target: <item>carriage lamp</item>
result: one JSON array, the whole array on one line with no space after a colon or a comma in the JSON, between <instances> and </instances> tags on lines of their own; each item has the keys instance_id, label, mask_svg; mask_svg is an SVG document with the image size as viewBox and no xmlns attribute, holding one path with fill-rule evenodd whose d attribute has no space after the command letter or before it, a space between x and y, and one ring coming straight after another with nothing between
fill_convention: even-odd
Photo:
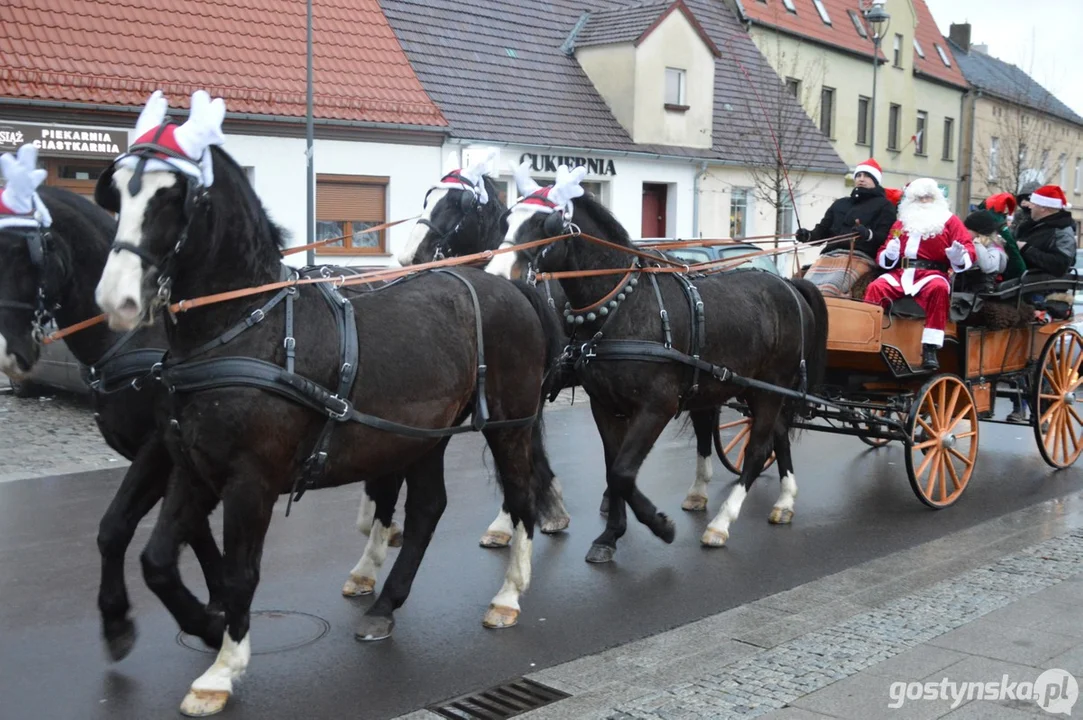
<instances>
[{"instance_id":1,"label":"carriage lamp","mask_svg":"<svg viewBox=\"0 0 1083 720\"><path fill-rule=\"evenodd\" d=\"M876 153L875 138L877 98L877 79L878 61L882 39L889 27L891 16L884 8L885 0L873 0L870 8L864 11L864 16L872 30L872 38L874 46L873 59L873 76L871 121L870 136L870 150L874 158Z\"/></svg>"}]
</instances>

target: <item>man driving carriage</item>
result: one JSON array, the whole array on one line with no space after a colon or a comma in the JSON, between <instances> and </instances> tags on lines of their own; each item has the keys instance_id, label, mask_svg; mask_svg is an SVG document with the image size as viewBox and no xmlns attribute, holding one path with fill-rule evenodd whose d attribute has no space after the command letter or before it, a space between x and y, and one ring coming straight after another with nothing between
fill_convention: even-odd
<instances>
[{"instance_id":1,"label":"man driving carriage","mask_svg":"<svg viewBox=\"0 0 1083 720\"><path fill-rule=\"evenodd\" d=\"M876 255L877 263L889 271L872 282L866 291L865 301L887 307L904 296L912 296L925 313L925 326L922 338L922 368L928 370L939 369L937 351L943 344L950 302L951 287L948 271L962 272L970 268L977 258L970 233L961 220L951 213L946 198L932 178L921 178L908 184L898 210L898 219L891 228L888 237Z\"/></svg>"}]
</instances>

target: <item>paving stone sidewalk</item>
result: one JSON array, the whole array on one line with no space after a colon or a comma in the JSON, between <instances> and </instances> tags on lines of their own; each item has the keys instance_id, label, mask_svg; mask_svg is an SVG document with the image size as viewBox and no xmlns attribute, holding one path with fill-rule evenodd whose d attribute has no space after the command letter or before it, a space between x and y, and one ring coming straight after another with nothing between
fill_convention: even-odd
<instances>
[{"instance_id":1,"label":"paving stone sidewalk","mask_svg":"<svg viewBox=\"0 0 1083 720\"><path fill-rule=\"evenodd\" d=\"M1083 494L1026 509L670 631L529 675L531 679L570 694L569 698L516 717L526 720L683 720L763 717L781 720L900 718L1052 718L1029 695L1040 676L1070 690L1083 682ZM399 720L434 720L440 716L423 709ZM1083 703L1077 704L1074 716L1083 715ZM1066 672L1041 676L1053 668ZM1070 709L1070 696L1059 709Z\"/></svg>"}]
</instances>

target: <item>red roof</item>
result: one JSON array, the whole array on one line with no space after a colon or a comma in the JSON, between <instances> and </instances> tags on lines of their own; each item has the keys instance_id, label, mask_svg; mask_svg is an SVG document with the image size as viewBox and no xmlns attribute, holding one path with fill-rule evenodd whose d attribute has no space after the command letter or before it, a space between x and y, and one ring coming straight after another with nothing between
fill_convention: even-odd
<instances>
[{"instance_id":1,"label":"red roof","mask_svg":"<svg viewBox=\"0 0 1083 720\"><path fill-rule=\"evenodd\" d=\"M0 6L0 96L113 105L142 106L153 91L161 88L173 107L187 107L191 92L200 88L226 100L227 112L303 117L306 109L306 6L303 0L46 0L5 0ZM446 127L447 122L422 87L376 0L319 0L314 3L314 113L317 118Z\"/></svg>"},{"instance_id":2,"label":"red roof","mask_svg":"<svg viewBox=\"0 0 1083 720\"><path fill-rule=\"evenodd\" d=\"M787 11L782 0L743 0L742 5L747 17L755 23L778 28L784 31L869 57L873 55L872 32L858 8L858 0L820 0L830 20L830 24L824 22L812 0L791 0L796 12ZM912 46L915 71L964 88L968 86L952 55L947 43L941 36L934 20L924 0L913 0L918 22L915 36L924 53L923 59ZM891 41L886 37L879 54L886 61L885 52L891 52ZM867 36L860 34L851 16L851 11L856 14ZM937 50L937 46L943 50L951 65L946 67ZM894 35L889 25L888 34Z\"/></svg>"}]
</instances>

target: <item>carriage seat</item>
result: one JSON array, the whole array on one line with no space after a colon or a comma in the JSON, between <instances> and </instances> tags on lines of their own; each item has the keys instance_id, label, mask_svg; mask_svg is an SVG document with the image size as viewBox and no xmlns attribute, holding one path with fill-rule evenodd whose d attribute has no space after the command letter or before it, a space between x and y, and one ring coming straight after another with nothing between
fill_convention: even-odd
<instances>
[{"instance_id":1,"label":"carriage seat","mask_svg":"<svg viewBox=\"0 0 1083 720\"><path fill-rule=\"evenodd\" d=\"M1068 274L1059 277L1044 272L1028 270L1021 277L1004 281L996 285L992 292L981 293L981 298L991 300L1015 300L1020 294L1041 293L1074 293L1083 288L1083 277L1076 268L1071 268Z\"/></svg>"}]
</instances>

